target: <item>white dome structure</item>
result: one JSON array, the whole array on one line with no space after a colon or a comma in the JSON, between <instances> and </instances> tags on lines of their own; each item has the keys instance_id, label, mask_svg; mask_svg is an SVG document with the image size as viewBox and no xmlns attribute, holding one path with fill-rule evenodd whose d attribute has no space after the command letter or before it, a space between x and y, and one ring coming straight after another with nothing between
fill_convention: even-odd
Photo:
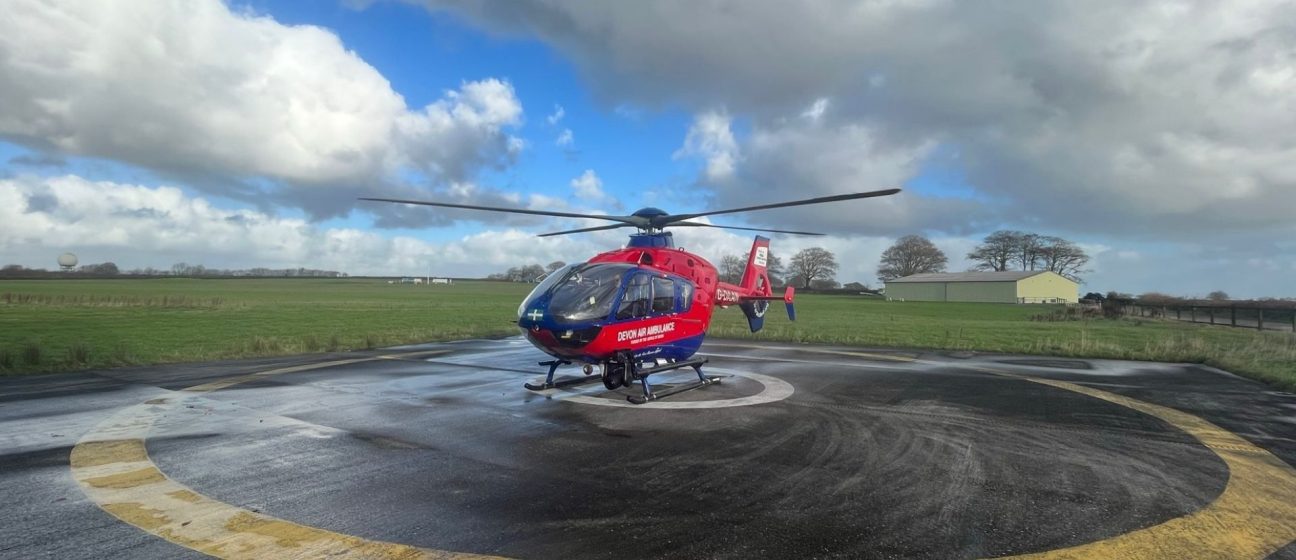
<instances>
[{"instance_id":1,"label":"white dome structure","mask_svg":"<svg viewBox=\"0 0 1296 560\"><path fill-rule=\"evenodd\" d=\"M58 257L58 263L62 270L66 271L70 271L77 265L78 261L76 255L69 253L64 253Z\"/></svg>"}]
</instances>

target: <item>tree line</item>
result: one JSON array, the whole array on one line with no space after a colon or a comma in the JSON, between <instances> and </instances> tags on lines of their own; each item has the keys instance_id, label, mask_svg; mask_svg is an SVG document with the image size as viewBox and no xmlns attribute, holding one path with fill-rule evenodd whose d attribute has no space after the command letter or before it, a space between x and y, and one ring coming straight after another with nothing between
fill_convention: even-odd
<instances>
[{"instance_id":1,"label":"tree line","mask_svg":"<svg viewBox=\"0 0 1296 560\"><path fill-rule=\"evenodd\" d=\"M1078 282L1090 259L1083 249L1071 241L1059 237L1012 230L999 230L988 235L965 257L975 262L972 270L993 271L1051 271ZM946 255L929 240L919 235L908 235L901 238L882 254L878 269L878 278L884 282L916 274L945 272L948 261Z\"/></svg>"},{"instance_id":2,"label":"tree line","mask_svg":"<svg viewBox=\"0 0 1296 560\"><path fill-rule=\"evenodd\" d=\"M554 261L545 266L533 264L512 267L504 272L488 274L487 279L490 280L520 282L536 282L545 276L566 266L566 263L562 261Z\"/></svg>"},{"instance_id":3,"label":"tree line","mask_svg":"<svg viewBox=\"0 0 1296 560\"><path fill-rule=\"evenodd\" d=\"M176 263L168 269L161 269L150 267L121 270L119 266L112 262L81 265L72 271L52 271L42 268L27 268L17 264L10 264L0 267L0 277L36 277L77 275L101 277L106 276L147 276L198 277L347 277L346 273L336 271L302 268L275 269L262 267L247 269L230 269L208 268L201 264L193 265L182 262Z\"/></svg>"}]
</instances>

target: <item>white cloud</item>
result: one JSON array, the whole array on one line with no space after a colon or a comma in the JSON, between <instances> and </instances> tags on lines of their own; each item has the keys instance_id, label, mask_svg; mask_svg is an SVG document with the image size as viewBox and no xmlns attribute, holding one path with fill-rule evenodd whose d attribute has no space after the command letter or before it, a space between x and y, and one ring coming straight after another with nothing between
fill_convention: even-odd
<instances>
[{"instance_id":1,"label":"white cloud","mask_svg":"<svg viewBox=\"0 0 1296 560\"><path fill-rule=\"evenodd\" d=\"M557 146L564 147L571 146L574 142L574 136L571 129L564 129L557 138L555 142Z\"/></svg>"},{"instance_id":2,"label":"white cloud","mask_svg":"<svg viewBox=\"0 0 1296 560\"><path fill-rule=\"evenodd\" d=\"M540 0L524 0L508 11L465 0L423 0L431 10L452 10L494 30L536 36L568 55L579 66L596 94L614 104L650 107L677 106L700 113L721 106L759 130L780 128L790 115L817 116L824 128L805 133L833 138L845 126L873 130L875 151L884 153L932 143L960 151L959 171L973 190L1009 221L1033 221L1073 232L1208 238L1237 230L1292 236L1290 208L1296 207L1296 145L1289 140L1296 125L1296 36L1286 22L1296 21L1296 3L1282 0L1245 0L1196 4L1170 0L1060 4L1040 2L994 7L947 0L867 2L831 1L791 9L783 2L754 0L733 11L726 3L676 1L619 3L599 10ZM744 146L704 149L702 128L695 125L697 143L681 152L708 158L708 178L722 177L737 168L739 149L749 162L758 159ZM831 99L831 110L821 113L805 100ZM954 232L974 225L956 221L949 224ZM808 186L798 183L782 187L787 194ZM788 160L785 166L814 165Z\"/></svg>"},{"instance_id":3,"label":"white cloud","mask_svg":"<svg viewBox=\"0 0 1296 560\"><path fill-rule=\"evenodd\" d=\"M587 169L579 176L571 181L571 186L575 195L579 198L586 201L599 201L607 197L602 188L602 181L592 169Z\"/></svg>"},{"instance_id":4,"label":"white cloud","mask_svg":"<svg viewBox=\"0 0 1296 560\"><path fill-rule=\"evenodd\" d=\"M560 105L555 104L553 112L545 118L549 125L554 126L558 124L565 116L565 109Z\"/></svg>"},{"instance_id":5,"label":"white cloud","mask_svg":"<svg viewBox=\"0 0 1296 560\"><path fill-rule=\"evenodd\" d=\"M817 122L821 120L829 105L829 99L821 97L815 100L806 110L802 112L801 116L812 121Z\"/></svg>"},{"instance_id":6,"label":"white cloud","mask_svg":"<svg viewBox=\"0 0 1296 560\"><path fill-rule=\"evenodd\" d=\"M181 189L89 181L72 175L52 178L24 178L0 180L0 250L8 262L51 268L54 256L68 250L78 254L83 262L113 261L125 269L150 266L162 269L180 261L220 268L303 267L337 270L354 274L393 275L431 272L439 275L480 276L523 263L584 259L598 252L597 238L568 237L542 238L514 229L484 231L452 242L435 243L404 236L389 236L354 228L322 228L301 219L279 217L258 211L220 209L203 198L187 196Z\"/></svg>"},{"instance_id":7,"label":"white cloud","mask_svg":"<svg viewBox=\"0 0 1296 560\"><path fill-rule=\"evenodd\" d=\"M704 177L709 181L722 181L732 177L740 156L738 144L731 129L731 119L727 112L713 110L697 114L687 133L683 146L675 153L675 157L695 156L704 158L706 162Z\"/></svg>"},{"instance_id":8,"label":"white cloud","mask_svg":"<svg viewBox=\"0 0 1296 560\"><path fill-rule=\"evenodd\" d=\"M219 1L99 3L95 2L16 0L7 4L0 30L0 137L39 149L113 159L192 179L195 186L219 192L242 180L262 178L288 183L279 201L300 204L321 215L337 214L350 206L350 196L317 197L310 187L364 184L370 188L412 169L423 173L433 182L466 180L481 167L508 165L522 145L506 131L520 122L522 107L508 82L492 79L467 83L422 109L410 108L378 71L347 49L333 32L315 26L290 26L247 12L235 12Z\"/></svg>"}]
</instances>

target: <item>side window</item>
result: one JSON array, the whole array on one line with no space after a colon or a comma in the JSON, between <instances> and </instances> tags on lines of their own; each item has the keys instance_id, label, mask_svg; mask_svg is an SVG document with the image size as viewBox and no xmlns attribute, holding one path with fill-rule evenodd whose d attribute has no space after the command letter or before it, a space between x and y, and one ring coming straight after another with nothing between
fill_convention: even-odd
<instances>
[{"instance_id":1,"label":"side window","mask_svg":"<svg viewBox=\"0 0 1296 560\"><path fill-rule=\"evenodd\" d=\"M684 281L677 281L676 283L678 288L679 298L679 304L677 308L680 312L688 311L691 307L693 296L693 287L691 283Z\"/></svg>"},{"instance_id":2,"label":"side window","mask_svg":"<svg viewBox=\"0 0 1296 560\"><path fill-rule=\"evenodd\" d=\"M670 278L655 277L652 281L654 294L652 304L652 313L673 313L675 310L675 296L674 283Z\"/></svg>"},{"instance_id":3,"label":"side window","mask_svg":"<svg viewBox=\"0 0 1296 560\"><path fill-rule=\"evenodd\" d=\"M646 274L633 274L627 282L626 288L616 314L616 319L621 320L647 316L651 305L651 277Z\"/></svg>"}]
</instances>

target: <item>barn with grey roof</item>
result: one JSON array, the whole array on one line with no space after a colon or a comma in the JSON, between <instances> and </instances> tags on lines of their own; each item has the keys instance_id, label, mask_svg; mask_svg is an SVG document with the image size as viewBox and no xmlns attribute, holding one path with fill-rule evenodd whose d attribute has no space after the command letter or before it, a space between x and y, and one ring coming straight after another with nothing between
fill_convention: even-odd
<instances>
[{"instance_id":1,"label":"barn with grey roof","mask_svg":"<svg viewBox=\"0 0 1296 560\"><path fill-rule=\"evenodd\" d=\"M907 301L939 301L1005 303L1074 303L1078 301L1078 284L1074 281L1051 271L974 271L968 272L918 274L890 280L885 283L885 294L888 299Z\"/></svg>"}]
</instances>

